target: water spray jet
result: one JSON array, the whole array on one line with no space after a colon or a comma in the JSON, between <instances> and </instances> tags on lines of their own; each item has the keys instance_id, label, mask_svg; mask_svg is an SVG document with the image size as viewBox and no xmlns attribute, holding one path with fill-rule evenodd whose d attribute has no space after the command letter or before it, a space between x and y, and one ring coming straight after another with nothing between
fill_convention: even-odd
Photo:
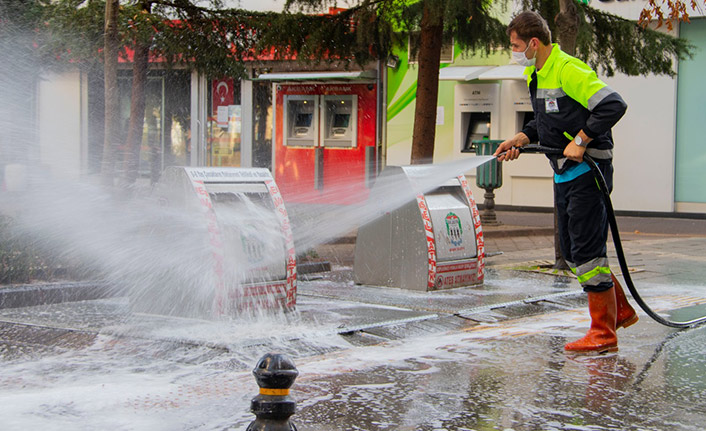
<instances>
[{"instance_id":1,"label":"water spray jet","mask_svg":"<svg viewBox=\"0 0 706 431\"><path fill-rule=\"evenodd\" d=\"M180 280L167 274L156 283L132 291L131 302L133 311L189 317L212 318L230 317L256 313L262 310L293 310L296 303L296 259L288 214L278 188L267 169L170 167L165 170L152 195L159 205L181 211L196 219L201 226L202 240L199 245L208 249L210 267L203 268L207 273L199 280ZM158 235L165 239L178 233L172 223L154 227Z\"/></svg>"}]
</instances>

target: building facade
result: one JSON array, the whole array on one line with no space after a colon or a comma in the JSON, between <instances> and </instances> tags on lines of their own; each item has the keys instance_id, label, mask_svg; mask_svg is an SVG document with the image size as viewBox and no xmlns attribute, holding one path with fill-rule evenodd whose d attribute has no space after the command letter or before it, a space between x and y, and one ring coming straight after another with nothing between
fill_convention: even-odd
<instances>
[{"instance_id":1,"label":"building facade","mask_svg":"<svg viewBox=\"0 0 706 431\"><path fill-rule=\"evenodd\" d=\"M703 107L706 86L701 73L706 67L706 20L697 10L691 12L691 23L680 24L675 32L696 46L694 58L676 63L677 77L647 76L631 77L619 74L601 78L624 97L629 106L627 113L613 130L615 142L615 171L613 200L616 210L643 212L680 213L706 213L706 192L702 186L706 181L702 163L706 158L706 146L702 145L706 124L706 112ZM434 161L439 162L474 156L464 151L472 139L507 139L519 131L531 110L521 67L509 65L509 51L498 51L486 57L467 56L449 49L450 53L441 63ZM400 64L396 69L388 71L387 105L387 164L409 164L410 159L417 71L414 62L409 60L406 51L399 53ZM549 207L553 205L552 172L543 156L525 155L518 160L503 165L503 186L495 191L497 204L519 207ZM591 6L635 21L647 1L594 1ZM476 172L470 171L466 174L473 178ZM473 191L477 194L483 192L477 188Z\"/></svg>"},{"instance_id":2,"label":"building facade","mask_svg":"<svg viewBox=\"0 0 706 431\"><path fill-rule=\"evenodd\" d=\"M288 150L311 145L301 168L314 171L325 165L324 160L341 159L347 149L362 166L362 183L369 187L372 178L385 165L409 165L416 90L416 63L405 50L399 51L397 62L374 64L358 71L318 70L293 62L260 62L249 66L249 78L240 80L229 77L210 79L184 70L168 71L152 66L149 77L140 174L142 184L154 182L163 168L170 165L268 167L277 178L277 165L283 170L288 151L283 150L284 116L277 123L278 96L283 102L282 89L288 89L290 102L298 103L292 89L298 86L309 86L301 93L321 91L321 107L331 96L342 102L365 99L358 86L374 87L375 102L358 103L356 130L366 130L365 146L372 148L363 152L356 142L347 147L338 140L325 149L323 119L314 144L296 145L293 139ZM694 58L677 63L677 77L656 76L632 77L618 75L602 78L622 95L630 106L625 116L613 130L615 139L615 187L613 198L616 210L670 213L706 213L706 175L702 167L706 157L706 147L702 143L706 125L706 87L701 72L706 69L706 19L693 10L691 23L678 25L677 32L697 47ZM509 64L509 51L500 50L484 58L460 53L452 45L442 54L434 161L441 162L475 156L467 150L472 139L504 139L514 134L532 117L521 67ZM37 118L28 121L28 135L35 144L28 152L56 176L79 178L98 174L102 152L102 83L100 78L77 70L44 75L33 90L31 107ZM495 191L497 205L550 208L553 204L551 171L544 157L527 155L503 167L503 186ZM635 20L647 1L593 1L591 6ZM120 74L121 119L126 120L129 112L130 64L123 64ZM309 172L316 188L323 173ZM476 171L466 173L472 179Z\"/></svg>"}]
</instances>

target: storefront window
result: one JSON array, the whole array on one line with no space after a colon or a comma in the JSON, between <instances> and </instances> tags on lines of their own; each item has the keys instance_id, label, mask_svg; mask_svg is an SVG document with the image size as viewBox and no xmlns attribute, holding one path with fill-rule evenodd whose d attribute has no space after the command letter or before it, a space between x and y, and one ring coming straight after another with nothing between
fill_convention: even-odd
<instances>
[{"instance_id":1,"label":"storefront window","mask_svg":"<svg viewBox=\"0 0 706 431\"><path fill-rule=\"evenodd\" d=\"M165 74L164 117L164 130L169 131L164 135L163 160L164 167L171 166L190 166L191 112L191 89L190 74L184 71L172 71Z\"/></svg>"},{"instance_id":2,"label":"storefront window","mask_svg":"<svg viewBox=\"0 0 706 431\"><path fill-rule=\"evenodd\" d=\"M153 182L157 180L165 167L172 165L187 166L190 160L190 76L187 71L149 71L145 93L145 108L142 139L139 157L139 175L143 178L148 178ZM89 144L88 150L89 172L95 173L99 172L103 149L104 133L103 127L104 103L103 83L99 76L91 75L89 79L89 122L88 126ZM122 144L126 141L129 124L132 83L131 70L120 71L118 82L119 96L119 113L120 137Z\"/></svg>"},{"instance_id":3,"label":"storefront window","mask_svg":"<svg viewBox=\"0 0 706 431\"><path fill-rule=\"evenodd\" d=\"M148 76L145 91L145 108L142 141L140 149L138 170L140 177L148 177L153 170L161 172L162 158L162 150L164 143L164 137L162 132L164 109L163 110L164 80L163 76ZM130 117L132 80L130 76L120 76L118 81L119 93L119 108L120 142L126 142L128 134ZM155 171L154 175L159 175Z\"/></svg>"},{"instance_id":4,"label":"storefront window","mask_svg":"<svg viewBox=\"0 0 706 431\"><path fill-rule=\"evenodd\" d=\"M209 88L209 96L211 101L208 119L208 131L207 142L209 166L226 167L224 166L236 167L241 165L242 108L241 104L240 81L229 78L213 80Z\"/></svg>"},{"instance_id":5,"label":"storefront window","mask_svg":"<svg viewBox=\"0 0 706 431\"><path fill-rule=\"evenodd\" d=\"M268 82L255 82L253 86L254 98L254 106L253 110L254 122L254 129L253 162L253 166L258 167L263 167L268 169L272 169L272 85Z\"/></svg>"}]
</instances>

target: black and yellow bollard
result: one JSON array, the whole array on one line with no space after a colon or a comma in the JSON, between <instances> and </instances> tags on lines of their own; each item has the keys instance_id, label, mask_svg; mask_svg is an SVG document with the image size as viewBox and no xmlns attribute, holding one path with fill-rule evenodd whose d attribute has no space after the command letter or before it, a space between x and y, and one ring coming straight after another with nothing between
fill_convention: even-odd
<instances>
[{"instance_id":1,"label":"black and yellow bollard","mask_svg":"<svg viewBox=\"0 0 706 431\"><path fill-rule=\"evenodd\" d=\"M297 431L296 426L288 419L295 413L296 403L289 395L289 390L299 373L292 360L285 355L268 353L261 358L253 371L255 377L261 393L251 400L251 410L257 418L249 424L247 431Z\"/></svg>"}]
</instances>

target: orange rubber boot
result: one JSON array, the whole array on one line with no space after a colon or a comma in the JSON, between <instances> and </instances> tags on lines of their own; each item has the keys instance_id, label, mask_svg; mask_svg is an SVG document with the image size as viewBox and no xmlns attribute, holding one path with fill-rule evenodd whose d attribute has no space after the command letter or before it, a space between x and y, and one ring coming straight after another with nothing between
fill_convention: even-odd
<instances>
[{"instance_id":1,"label":"orange rubber boot","mask_svg":"<svg viewBox=\"0 0 706 431\"><path fill-rule=\"evenodd\" d=\"M598 354L608 352L613 352L618 350L615 328L617 310L615 289L612 288L602 292L588 292L588 303L591 320L591 326L587 333L583 338L565 345L565 349L566 353L580 354Z\"/></svg>"},{"instance_id":2,"label":"orange rubber boot","mask_svg":"<svg viewBox=\"0 0 706 431\"><path fill-rule=\"evenodd\" d=\"M611 277L614 284L617 308L616 329L622 328L626 328L636 323L640 319L634 309L629 303L623 290L615 275L611 271Z\"/></svg>"}]
</instances>

